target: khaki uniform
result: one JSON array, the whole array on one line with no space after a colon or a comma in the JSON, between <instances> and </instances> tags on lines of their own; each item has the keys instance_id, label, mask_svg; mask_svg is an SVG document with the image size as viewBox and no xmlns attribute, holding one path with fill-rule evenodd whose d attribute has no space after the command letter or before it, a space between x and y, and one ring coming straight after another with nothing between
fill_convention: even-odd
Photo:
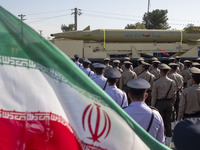
<instances>
[{"instance_id":1,"label":"khaki uniform","mask_svg":"<svg viewBox=\"0 0 200 150\"><path fill-rule=\"evenodd\" d=\"M172 102L175 101L175 97L176 93L175 86L176 86L175 81L167 77L160 77L160 79L156 80L153 85L152 94L152 106L155 106L159 111L163 119L166 133L167 138L168 137L172 137L171 121L171 117L173 108L173 106ZM167 96L167 94L168 90L169 92Z\"/></svg>"},{"instance_id":2,"label":"khaki uniform","mask_svg":"<svg viewBox=\"0 0 200 150\"><path fill-rule=\"evenodd\" d=\"M168 90L169 90L171 84L172 82L172 86L167 97L168 99L172 99L175 100L176 88L175 90L176 85L175 81L174 81L171 79L167 77L160 77L160 79L156 80L153 85L152 92L152 106L156 106L155 105L157 99L161 99L165 98L166 95Z\"/></svg>"},{"instance_id":3,"label":"khaki uniform","mask_svg":"<svg viewBox=\"0 0 200 150\"><path fill-rule=\"evenodd\" d=\"M130 70L126 70L122 73L119 83L119 88L123 90L124 90L124 87L128 81L134 78L138 78L137 77L136 73L132 71L129 69Z\"/></svg>"},{"instance_id":4,"label":"khaki uniform","mask_svg":"<svg viewBox=\"0 0 200 150\"><path fill-rule=\"evenodd\" d=\"M180 74L181 72L179 67L178 66L176 72ZM170 69L169 74L172 73Z\"/></svg>"},{"instance_id":5,"label":"khaki uniform","mask_svg":"<svg viewBox=\"0 0 200 150\"><path fill-rule=\"evenodd\" d=\"M121 70L124 72L126 70L125 65L124 63L121 67ZM132 72L133 70L133 66L131 64L130 69Z\"/></svg>"},{"instance_id":6,"label":"khaki uniform","mask_svg":"<svg viewBox=\"0 0 200 150\"><path fill-rule=\"evenodd\" d=\"M193 78L189 79L187 83L187 87L189 87L193 85L192 79Z\"/></svg>"},{"instance_id":7,"label":"khaki uniform","mask_svg":"<svg viewBox=\"0 0 200 150\"><path fill-rule=\"evenodd\" d=\"M174 80L176 84L176 89L175 87L176 91L182 90L183 86L183 77L179 74L176 72L175 73L171 73L167 76L171 79Z\"/></svg>"},{"instance_id":8,"label":"khaki uniform","mask_svg":"<svg viewBox=\"0 0 200 150\"><path fill-rule=\"evenodd\" d=\"M155 78L156 77L152 74L148 71L148 70L143 72L137 77L140 78L141 78L149 82L151 86L147 91L148 95L147 99L145 100L146 104L150 106L151 104L151 92Z\"/></svg>"},{"instance_id":9,"label":"khaki uniform","mask_svg":"<svg viewBox=\"0 0 200 150\"><path fill-rule=\"evenodd\" d=\"M175 121L177 119L178 115L178 111L179 107L180 97L182 92L183 86L183 77L179 74L176 72L169 74L168 77L173 80L175 81L176 85L175 90L176 88L176 100L174 105L175 111L174 109L175 114L173 116L173 121Z\"/></svg>"},{"instance_id":10,"label":"khaki uniform","mask_svg":"<svg viewBox=\"0 0 200 150\"><path fill-rule=\"evenodd\" d=\"M118 67L113 67L116 69L119 71L120 71L121 74L123 71L123 70Z\"/></svg>"},{"instance_id":11,"label":"khaki uniform","mask_svg":"<svg viewBox=\"0 0 200 150\"><path fill-rule=\"evenodd\" d=\"M177 67L177 73L179 73L180 75L181 72L179 67Z\"/></svg>"},{"instance_id":12,"label":"khaki uniform","mask_svg":"<svg viewBox=\"0 0 200 150\"><path fill-rule=\"evenodd\" d=\"M155 76L155 80L156 80L160 78L160 70L158 68L155 68L149 72L151 73Z\"/></svg>"},{"instance_id":13,"label":"khaki uniform","mask_svg":"<svg viewBox=\"0 0 200 150\"><path fill-rule=\"evenodd\" d=\"M140 65L135 68L134 69L135 72L138 76L142 71L142 66Z\"/></svg>"},{"instance_id":14,"label":"khaki uniform","mask_svg":"<svg viewBox=\"0 0 200 150\"><path fill-rule=\"evenodd\" d=\"M185 86L186 88L187 82L191 77L190 73L190 69L186 69L184 70L180 73L183 77L184 81L184 88Z\"/></svg>"},{"instance_id":15,"label":"khaki uniform","mask_svg":"<svg viewBox=\"0 0 200 150\"><path fill-rule=\"evenodd\" d=\"M177 62L178 66L180 70L181 73L184 69L184 64L180 62Z\"/></svg>"},{"instance_id":16,"label":"khaki uniform","mask_svg":"<svg viewBox=\"0 0 200 150\"><path fill-rule=\"evenodd\" d=\"M105 70L112 68L114 67L110 66L112 65L106 64L106 66Z\"/></svg>"},{"instance_id":17,"label":"khaki uniform","mask_svg":"<svg viewBox=\"0 0 200 150\"><path fill-rule=\"evenodd\" d=\"M200 113L200 85L196 84L195 84L190 87L183 90L180 101L179 105L178 120L180 120L184 117L184 113L186 115L190 115L198 113Z\"/></svg>"},{"instance_id":18,"label":"khaki uniform","mask_svg":"<svg viewBox=\"0 0 200 150\"><path fill-rule=\"evenodd\" d=\"M138 78L140 78L144 79L150 83L151 87L150 86L149 90L152 90L153 85L155 78L156 77L152 74L148 71L149 70L142 72L139 76L138 74Z\"/></svg>"},{"instance_id":19,"label":"khaki uniform","mask_svg":"<svg viewBox=\"0 0 200 150\"><path fill-rule=\"evenodd\" d=\"M153 65L150 65L149 70L150 72L154 69Z\"/></svg>"}]
</instances>

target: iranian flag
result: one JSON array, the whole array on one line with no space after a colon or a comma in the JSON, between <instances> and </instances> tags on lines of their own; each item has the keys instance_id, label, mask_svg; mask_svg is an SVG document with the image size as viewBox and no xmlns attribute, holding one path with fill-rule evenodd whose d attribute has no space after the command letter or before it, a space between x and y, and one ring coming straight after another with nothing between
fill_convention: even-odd
<instances>
[{"instance_id":1,"label":"iranian flag","mask_svg":"<svg viewBox=\"0 0 200 150\"><path fill-rule=\"evenodd\" d=\"M0 6L0 99L0 150L74 150L78 149L87 150L139 150L156 149L163 150L169 149L154 139L133 120L102 90L75 65L68 57L52 44L43 38L31 28Z\"/></svg>"}]
</instances>

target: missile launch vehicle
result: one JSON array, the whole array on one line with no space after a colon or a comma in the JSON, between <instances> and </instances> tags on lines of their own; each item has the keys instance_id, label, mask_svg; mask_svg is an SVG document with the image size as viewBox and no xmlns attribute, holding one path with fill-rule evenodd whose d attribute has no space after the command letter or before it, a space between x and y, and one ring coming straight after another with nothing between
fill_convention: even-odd
<instances>
[{"instance_id":1,"label":"missile launch vehicle","mask_svg":"<svg viewBox=\"0 0 200 150\"><path fill-rule=\"evenodd\" d=\"M199 53L200 37L200 31L194 31L196 32L191 31L171 30L150 30L128 29L104 29L92 30L91 32L89 27L81 31L72 31L53 34L51 36L55 37L51 42L55 44L59 48L70 57L73 58L74 54L78 54L82 57L93 58L106 58L104 57L117 58L124 57L137 58L141 56L141 54L151 57L152 56L156 56L156 57L175 54L183 57L197 57Z\"/></svg>"}]
</instances>

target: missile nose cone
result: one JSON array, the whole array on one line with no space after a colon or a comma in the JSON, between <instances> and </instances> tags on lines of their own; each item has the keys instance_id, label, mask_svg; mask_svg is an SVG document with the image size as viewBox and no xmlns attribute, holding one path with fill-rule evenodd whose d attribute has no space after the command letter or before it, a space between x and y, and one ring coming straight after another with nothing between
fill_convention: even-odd
<instances>
[{"instance_id":1,"label":"missile nose cone","mask_svg":"<svg viewBox=\"0 0 200 150\"><path fill-rule=\"evenodd\" d=\"M50 34L50 36L54 36L54 34Z\"/></svg>"}]
</instances>

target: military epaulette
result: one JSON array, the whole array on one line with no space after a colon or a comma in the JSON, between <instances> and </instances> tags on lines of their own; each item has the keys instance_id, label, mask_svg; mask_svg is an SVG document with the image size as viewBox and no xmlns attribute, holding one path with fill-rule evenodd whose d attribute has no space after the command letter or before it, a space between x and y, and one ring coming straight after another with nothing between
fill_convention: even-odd
<instances>
[{"instance_id":1,"label":"military epaulette","mask_svg":"<svg viewBox=\"0 0 200 150\"><path fill-rule=\"evenodd\" d=\"M152 109L158 111L158 109L152 106L148 106Z\"/></svg>"}]
</instances>

